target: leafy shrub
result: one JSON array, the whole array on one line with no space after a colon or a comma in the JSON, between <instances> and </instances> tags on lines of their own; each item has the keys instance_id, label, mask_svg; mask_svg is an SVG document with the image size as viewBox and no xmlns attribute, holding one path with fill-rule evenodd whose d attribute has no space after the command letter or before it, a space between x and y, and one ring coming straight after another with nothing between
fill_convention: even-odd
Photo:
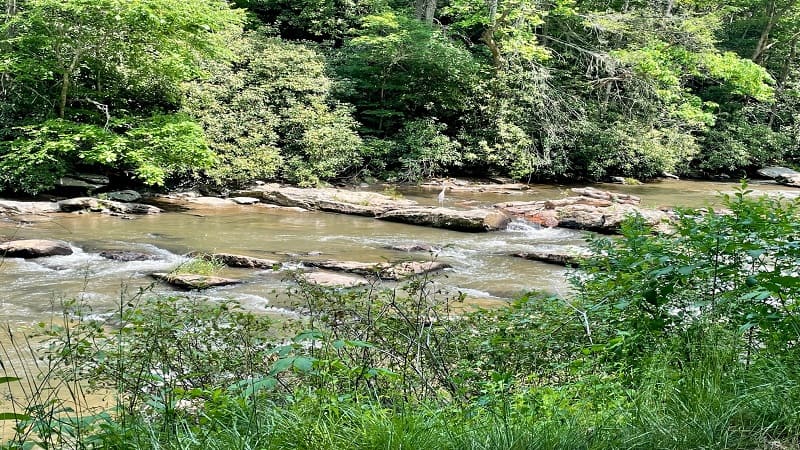
<instances>
[{"instance_id":1,"label":"leafy shrub","mask_svg":"<svg viewBox=\"0 0 800 450\"><path fill-rule=\"evenodd\" d=\"M401 178L411 181L416 181L442 174L448 169L461 165L460 145L442 133L446 129L446 125L437 122L431 118L407 122L399 134L399 142L402 153L400 160L402 164L401 173Z\"/></svg>"},{"instance_id":2,"label":"leafy shrub","mask_svg":"<svg viewBox=\"0 0 800 450\"><path fill-rule=\"evenodd\" d=\"M214 160L214 156L208 148L201 128L186 116L177 114L173 115L155 115L147 119L129 118L117 120L109 127L77 123L59 119L51 119L40 124L20 127L15 140L0 142L0 188L29 193L35 193L52 188L60 177L77 168L96 168L102 171L119 168L131 170L143 183L162 186L169 176L182 174L210 166Z\"/></svg>"}]
</instances>

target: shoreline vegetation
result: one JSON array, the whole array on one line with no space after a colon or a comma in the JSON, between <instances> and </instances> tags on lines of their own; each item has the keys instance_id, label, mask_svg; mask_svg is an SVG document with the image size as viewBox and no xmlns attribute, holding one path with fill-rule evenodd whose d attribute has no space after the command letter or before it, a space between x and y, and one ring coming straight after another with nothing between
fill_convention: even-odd
<instances>
[{"instance_id":1,"label":"shoreline vegetation","mask_svg":"<svg viewBox=\"0 0 800 450\"><path fill-rule=\"evenodd\" d=\"M292 294L303 312L297 319L277 322L231 303L206 302L200 298L158 296L144 290L120 296L118 312L98 319L82 301L64 301L62 317L3 343L6 361L13 352L36 355L43 373L26 375L7 365L4 385L27 383L29 394L1 416L17 425L5 448L221 448L371 449L376 448L454 449L609 448L798 448L800 432L798 349L800 318L795 314L800 285L793 273L800 257L799 201L755 195L745 186L722 199L726 212L680 210L670 234L655 234L643 218L632 215L622 225L620 238L598 236L589 240L589 256L576 261L571 295L556 298L532 292L504 307L467 311L457 306L462 299L444 297L425 274L389 291L372 285L335 290L307 283L298 275ZM73 407L100 393L116 406L105 411Z\"/></svg>"}]
</instances>

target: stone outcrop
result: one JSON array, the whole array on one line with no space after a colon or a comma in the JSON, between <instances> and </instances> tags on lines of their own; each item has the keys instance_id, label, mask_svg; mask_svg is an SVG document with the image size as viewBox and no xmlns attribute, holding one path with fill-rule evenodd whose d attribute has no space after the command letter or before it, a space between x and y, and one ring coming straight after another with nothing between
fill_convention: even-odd
<instances>
[{"instance_id":1,"label":"stone outcrop","mask_svg":"<svg viewBox=\"0 0 800 450\"><path fill-rule=\"evenodd\" d=\"M161 212L161 209L151 205L135 203L126 203L109 200L105 200L92 197L79 197L60 201L58 203L59 211L66 212L85 211L96 212L126 214L156 214Z\"/></svg>"},{"instance_id":2,"label":"stone outcrop","mask_svg":"<svg viewBox=\"0 0 800 450\"><path fill-rule=\"evenodd\" d=\"M758 170L758 173L764 177L774 179L779 183L784 185L796 187L800 187L800 172L794 170L789 168L777 166L763 168Z\"/></svg>"},{"instance_id":3,"label":"stone outcrop","mask_svg":"<svg viewBox=\"0 0 800 450\"><path fill-rule=\"evenodd\" d=\"M198 290L207 289L213 287L237 284L241 283L241 280L195 274L152 273L151 276L178 288L190 290Z\"/></svg>"},{"instance_id":4,"label":"stone outcrop","mask_svg":"<svg viewBox=\"0 0 800 450\"><path fill-rule=\"evenodd\" d=\"M509 224L510 218L504 212L482 209L458 210L446 208L415 207L411 208L394 209L384 212L376 216L378 219L409 224L469 232L481 232L502 230Z\"/></svg>"},{"instance_id":5,"label":"stone outcrop","mask_svg":"<svg viewBox=\"0 0 800 450\"><path fill-rule=\"evenodd\" d=\"M245 197L254 197L266 202L288 207L298 207L310 210L318 210L353 215L373 217L388 210L416 205L415 202L402 199L397 199L375 192L353 191L331 188L305 188L287 187L274 184L265 184L255 186L249 189L235 192L234 195Z\"/></svg>"},{"instance_id":6,"label":"stone outcrop","mask_svg":"<svg viewBox=\"0 0 800 450\"><path fill-rule=\"evenodd\" d=\"M640 199L635 196L617 193L590 188L576 188L571 191L579 195L562 199L554 200L527 202L510 202L495 204L496 208L512 216L518 217L545 227L560 227L593 231L603 233L617 233L623 220L630 215L638 214L658 230L670 219L670 215L663 211L644 208L639 206Z\"/></svg>"},{"instance_id":7,"label":"stone outcrop","mask_svg":"<svg viewBox=\"0 0 800 450\"><path fill-rule=\"evenodd\" d=\"M412 276L425 274L442 270L451 266L444 263L435 261L423 262L409 261L397 263L366 263L350 261L342 261L326 260L324 261L303 261L304 265L330 271L345 272L366 276L376 276L381 279L397 281Z\"/></svg>"},{"instance_id":8,"label":"stone outcrop","mask_svg":"<svg viewBox=\"0 0 800 450\"><path fill-rule=\"evenodd\" d=\"M52 240L30 239L25 240L16 240L0 243L0 257L21 258L35 258L62 255L71 255L73 251L67 242Z\"/></svg>"},{"instance_id":9,"label":"stone outcrop","mask_svg":"<svg viewBox=\"0 0 800 450\"><path fill-rule=\"evenodd\" d=\"M560 245L558 246L550 246L538 248L524 252L514 253L513 256L535 261L564 266L575 266L579 264L580 260L589 256L590 252L586 248L572 245Z\"/></svg>"},{"instance_id":10,"label":"stone outcrop","mask_svg":"<svg viewBox=\"0 0 800 450\"><path fill-rule=\"evenodd\" d=\"M200 253L194 252L189 254L190 257L200 258L211 261L219 261L229 267L242 268L271 269L279 268L281 266L281 262L273 260L235 254L225 253Z\"/></svg>"}]
</instances>

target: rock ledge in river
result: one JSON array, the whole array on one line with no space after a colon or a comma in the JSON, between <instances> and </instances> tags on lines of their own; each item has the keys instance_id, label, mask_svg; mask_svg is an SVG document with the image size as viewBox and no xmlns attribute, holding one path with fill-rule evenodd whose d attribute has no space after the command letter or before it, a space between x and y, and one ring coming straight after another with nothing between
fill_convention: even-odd
<instances>
[{"instance_id":1,"label":"rock ledge in river","mask_svg":"<svg viewBox=\"0 0 800 450\"><path fill-rule=\"evenodd\" d=\"M787 186L800 187L800 173L792 169L779 166L773 166L767 167L758 170L759 174L765 177L775 179L777 182Z\"/></svg>"},{"instance_id":2,"label":"rock ledge in river","mask_svg":"<svg viewBox=\"0 0 800 450\"><path fill-rule=\"evenodd\" d=\"M161 212L161 209L150 205L135 203L126 203L89 197L78 197L57 202L60 210L64 212L71 212L87 210L94 212L109 212L123 214L156 214Z\"/></svg>"},{"instance_id":3,"label":"rock ledge in river","mask_svg":"<svg viewBox=\"0 0 800 450\"><path fill-rule=\"evenodd\" d=\"M240 284L241 280L195 274L182 274L160 273L153 273L151 276L178 288L190 290L200 290L218 286L222 286L236 284Z\"/></svg>"},{"instance_id":4,"label":"rock ledge in river","mask_svg":"<svg viewBox=\"0 0 800 450\"><path fill-rule=\"evenodd\" d=\"M308 266L331 271L345 272L352 273L364 276L374 276L386 280L392 280L397 281L412 276L425 274L442 270L451 266L445 263L434 261L423 262L411 261L396 263L366 263L351 261L342 261L327 260L323 261L304 261L303 264Z\"/></svg>"},{"instance_id":5,"label":"rock ledge in river","mask_svg":"<svg viewBox=\"0 0 800 450\"><path fill-rule=\"evenodd\" d=\"M35 258L62 255L71 255L73 251L68 243L61 241L33 239L28 240L17 240L5 242L0 245L0 257L25 258Z\"/></svg>"},{"instance_id":6,"label":"rock ledge in river","mask_svg":"<svg viewBox=\"0 0 800 450\"><path fill-rule=\"evenodd\" d=\"M569 245L561 245L559 246L550 246L538 248L524 252L519 252L512 255L514 256L535 261L565 266L577 266L581 260L587 257L591 254L588 249L579 246Z\"/></svg>"},{"instance_id":7,"label":"rock ledge in river","mask_svg":"<svg viewBox=\"0 0 800 450\"><path fill-rule=\"evenodd\" d=\"M230 267L243 268L272 269L280 268L281 262L278 261L242 255L226 253L206 253L192 252L188 256L200 258L207 260L217 260Z\"/></svg>"}]
</instances>

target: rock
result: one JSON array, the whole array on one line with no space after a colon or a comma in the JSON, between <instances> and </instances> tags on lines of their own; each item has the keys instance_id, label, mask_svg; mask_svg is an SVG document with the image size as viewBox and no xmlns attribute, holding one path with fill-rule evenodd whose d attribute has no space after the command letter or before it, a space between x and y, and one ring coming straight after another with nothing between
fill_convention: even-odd
<instances>
[{"instance_id":1,"label":"rock","mask_svg":"<svg viewBox=\"0 0 800 450\"><path fill-rule=\"evenodd\" d=\"M545 227L560 227L578 229L607 233L618 233L621 223L628 215L637 214L643 216L648 224L655 227L660 227L663 222L669 221L671 217L667 212L642 208L638 206L640 199L635 196L604 191L593 188L576 188L571 190L580 195L562 199L531 202L512 202L500 203L493 206L512 216L516 216Z\"/></svg>"},{"instance_id":2,"label":"rock","mask_svg":"<svg viewBox=\"0 0 800 450\"><path fill-rule=\"evenodd\" d=\"M53 213L61 211L58 204L54 202L28 202L4 200L0 200L0 214L12 215L31 215Z\"/></svg>"},{"instance_id":3,"label":"rock","mask_svg":"<svg viewBox=\"0 0 800 450\"><path fill-rule=\"evenodd\" d=\"M800 177L800 173L790 168L779 166L770 166L758 170L757 173L767 178L775 179L782 178L789 178Z\"/></svg>"},{"instance_id":4,"label":"rock","mask_svg":"<svg viewBox=\"0 0 800 450\"><path fill-rule=\"evenodd\" d=\"M336 273L319 271L320 272L312 272L299 275L299 278L304 281L311 284L323 287L344 287L344 288L360 286L368 284L367 280L363 278L340 274Z\"/></svg>"},{"instance_id":5,"label":"rock","mask_svg":"<svg viewBox=\"0 0 800 450\"><path fill-rule=\"evenodd\" d=\"M260 202L260 199L253 197L232 197L231 200L237 204L242 205L250 205L255 204Z\"/></svg>"},{"instance_id":6,"label":"rock","mask_svg":"<svg viewBox=\"0 0 800 450\"><path fill-rule=\"evenodd\" d=\"M383 247L387 249L405 252L438 252L442 249L428 244L420 243L410 243L408 244L400 244Z\"/></svg>"},{"instance_id":7,"label":"rock","mask_svg":"<svg viewBox=\"0 0 800 450\"><path fill-rule=\"evenodd\" d=\"M525 252L515 253L513 256L536 261L565 266L575 266L584 258L591 254L586 248L577 246L550 246L538 248Z\"/></svg>"},{"instance_id":8,"label":"rock","mask_svg":"<svg viewBox=\"0 0 800 450\"><path fill-rule=\"evenodd\" d=\"M272 269L279 268L282 264L278 261L228 253L214 253L210 254L206 253L193 253L195 252L189 254L190 257L195 257L207 260L217 260L230 267L245 268Z\"/></svg>"},{"instance_id":9,"label":"rock","mask_svg":"<svg viewBox=\"0 0 800 450\"><path fill-rule=\"evenodd\" d=\"M200 290L220 286L240 284L241 280L195 274L152 273L152 277L165 282L171 285L182 289L193 290Z\"/></svg>"},{"instance_id":10,"label":"rock","mask_svg":"<svg viewBox=\"0 0 800 450\"><path fill-rule=\"evenodd\" d=\"M395 199L379 193L371 192L352 191L330 188L306 188L286 187L273 184L266 184L251 187L250 189L233 192L237 196L254 197L259 198L266 202L288 207L298 207L310 210L317 210L347 214L373 217L385 211L402 207L415 205L415 202L402 199Z\"/></svg>"},{"instance_id":11,"label":"rock","mask_svg":"<svg viewBox=\"0 0 800 450\"><path fill-rule=\"evenodd\" d=\"M680 178L678 176L668 172L662 172L661 175L664 178L676 180L679 180Z\"/></svg>"},{"instance_id":12,"label":"rock","mask_svg":"<svg viewBox=\"0 0 800 450\"><path fill-rule=\"evenodd\" d=\"M446 263L435 261L420 262L414 261L408 261L391 265L381 271L380 276L382 279L393 280L400 280L412 276L416 276L439 271L452 267Z\"/></svg>"},{"instance_id":13,"label":"rock","mask_svg":"<svg viewBox=\"0 0 800 450\"><path fill-rule=\"evenodd\" d=\"M794 187L800 187L800 173L792 169L778 166L777 166L763 168L758 170L759 174L768 178L772 178L781 184Z\"/></svg>"},{"instance_id":14,"label":"rock","mask_svg":"<svg viewBox=\"0 0 800 450\"><path fill-rule=\"evenodd\" d=\"M304 261L303 264L309 266L331 271L335 271L352 273L364 276L376 276L381 279L388 280L399 280L410 276L419 275L442 270L451 266L441 262L419 262L411 261L396 263L366 263L350 261L341 261L327 260L325 261Z\"/></svg>"},{"instance_id":15,"label":"rock","mask_svg":"<svg viewBox=\"0 0 800 450\"><path fill-rule=\"evenodd\" d=\"M110 180L108 176L98 174L82 173L74 173L70 175L79 180L98 185L106 185L110 184Z\"/></svg>"},{"instance_id":16,"label":"rock","mask_svg":"<svg viewBox=\"0 0 800 450\"><path fill-rule=\"evenodd\" d=\"M23 258L35 258L62 255L71 255L73 251L68 243L61 241L32 239L30 240L18 240L10 241L0 244L0 257Z\"/></svg>"},{"instance_id":17,"label":"rock","mask_svg":"<svg viewBox=\"0 0 800 450\"><path fill-rule=\"evenodd\" d=\"M58 190L66 190L74 193L81 192L91 193L93 191L102 187L102 184L93 184L76 178L68 177L60 177L55 183L55 188Z\"/></svg>"},{"instance_id":18,"label":"rock","mask_svg":"<svg viewBox=\"0 0 800 450\"><path fill-rule=\"evenodd\" d=\"M141 194L136 191L132 190L123 190L121 191L116 191L105 193L105 197L109 200L129 203L138 201L142 198Z\"/></svg>"},{"instance_id":19,"label":"rock","mask_svg":"<svg viewBox=\"0 0 800 450\"><path fill-rule=\"evenodd\" d=\"M624 177L612 176L614 177L610 177L610 181L613 183L620 184L625 184L625 179Z\"/></svg>"},{"instance_id":20,"label":"rock","mask_svg":"<svg viewBox=\"0 0 800 450\"><path fill-rule=\"evenodd\" d=\"M156 214L161 212L161 209L154 206L135 203L125 203L108 200L103 200L92 197L80 197L59 201L58 205L61 211L66 212L71 212L87 210L94 212L112 212L122 214Z\"/></svg>"},{"instance_id":21,"label":"rock","mask_svg":"<svg viewBox=\"0 0 800 450\"><path fill-rule=\"evenodd\" d=\"M126 262L137 261L148 261L161 259L159 257L154 255L140 252L123 250L108 250L99 252L99 256L111 260Z\"/></svg>"},{"instance_id":22,"label":"rock","mask_svg":"<svg viewBox=\"0 0 800 450\"><path fill-rule=\"evenodd\" d=\"M469 232L484 232L505 229L511 218L502 212L481 209L463 210L456 210L447 208L413 207L386 211L378 215L378 219L409 224Z\"/></svg>"},{"instance_id":23,"label":"rock","mask_svg":"<svg viewBox=\"0 0 800 450\"><path fill-rule=\"evenodd\" d=\"M208 196L198 196L196 197L191 197L187 198L189 202L202 205L202 206L217 207L231 206L236 203L231 199Z\"/></svg>"}]
</instances>

